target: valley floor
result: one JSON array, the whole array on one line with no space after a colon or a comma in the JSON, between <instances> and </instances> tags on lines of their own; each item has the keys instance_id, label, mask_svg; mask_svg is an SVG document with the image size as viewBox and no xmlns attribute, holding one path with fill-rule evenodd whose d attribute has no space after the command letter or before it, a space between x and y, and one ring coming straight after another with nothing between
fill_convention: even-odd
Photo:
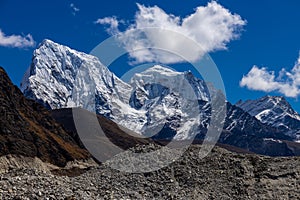
<instances>
[{"instance_id":1,"label":"valley floor","mask_svg":"<svg viewBox=\"0 0 300 200\"><path fill-rule=\"evenodd\" d=\"M62 176L65 171L57 171L54 173L59 175L35 169L11 169L4 173L0 174L0 199L110 199L300 199L300 157L278 157L274 158L249 154L239 154L233 153L218 147L214 148L208 156L203 159L199 159L198 154L200 145L193 145L181 158L167 167L154 172L144 173L127 173L114 170L104 164L90 169L82 174L70 170L68 175L78 175L76 176Z\"/></svg>"}]
</instances>

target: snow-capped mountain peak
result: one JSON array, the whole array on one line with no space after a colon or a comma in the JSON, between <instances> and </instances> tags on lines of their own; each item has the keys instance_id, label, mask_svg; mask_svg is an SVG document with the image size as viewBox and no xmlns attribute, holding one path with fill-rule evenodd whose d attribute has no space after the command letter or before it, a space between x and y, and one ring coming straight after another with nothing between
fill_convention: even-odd
<instances>
[{"instance_id":1,"label":"snow-capped mountain peak","mask_svg":"<svg viewBox=\"0 0 300 200\"><path fill-rule=\"evenodd\" d=\"M205 82L197 78L190 72L179 72L169 68L158 65L156 65L140 73L135 74L132 78L130 83L133 88L142 88L141 85L147 85L155 83L169 89L171 92L175 92L182 96L183 96L187 99L196 99L204 101L209 101L210 98L208 89Z\"/></svg>"},{"instance_id":2,"label":"snow-capped mountain peak","mask_svg":"<svg viewBox=\"0 0 300 200\"><path fill-rule=\"evenodd\" d=\"M49 108L54 109L73 106L77 104L72 97L72 90L75 89L75 81L78 77L77 74L79 70L84 71L89 71L88 76L82 78L80 87L84 87L83 83L88 84L86 79L92 80L97 83L98 88L103 90L105 95L109 91L112 93L111 89L116 82L120 82L120 80L115 76L99 61L97 57L74 50L66 46L58 44L50 40L46 39L38 47L34 52L31 65L25 74L20 88L26 97L37 100ZM119 87L128 88L127 84L122 82L123 83Z\"/></svg>"},{"instance_id":3,"label":"snow-capped mountain peak","mask_svg":"<svg viewBox=\"0 0 300 200\"><path fill-rule=\"evenodd\" d=\"M297 138L299 137L298 135L300 124L300 115L295 111L293 109L289 103L288 103L284 97L280 96L265 96L261 98L256 100L239 101L236 105L256 118L262 122L278 128L285 131L288 135L292 135Z\"/></svg>"},{"instance_id":4,"label":"snow-capped mountain peak","mask_svg":"<svg viewBox=\"0 0 300 200\"><path fill-rule=\"evenodd\" d=\"M140 73L145 75L147 74L163 76L172 76L182 74L181 72L178 72L168 67L163 66L159 65L155 65L151 67Z\"/></svg>"},{"instance_id":5,"label":"snow-capped mountain peak","mask_svg":"<svg viewBox=\"0 0 300 200\"><path fill-rule=\"evenodd\" d=\"M211 108L211 100L217 99L221 92L216 89L210 84L194 76L190 71L184 72L179 72L163 66L157 65L133 76L129 84L125 83L115 75L95 57L72 49L48 40L44 40L33 53L33 58L30 67L25 74L21 85L21 89L26 97L36 100L51 109L70 107L81 107L102 115L133 131L149 137L155 134L154 138L172 139L173 137L178 140L191 139L197 136L200 140L204 138L210 124L212 113L221 113L217 110L222 108ZM299 128L299 115L292 110L288 103L280 97L276 98L267 97L260 100L243 102L237 104L252 115L227 102L227 114L224 124L223 133L218 141L242 147L259 152L265 152L266 148L263 144L270 141L261 138L284 139L291 140L292 137L284 135L275 128L265 125L258 120L273 120L272 125L282 128L287 134L296 135ZM262 146L259 151L256 146ZM277 126L281 122L284 126ZM287 155L291 155L290 150Z\"/></svg>"},{"instance_id":6,"label":"snow-capped mountain peak","mask_svg":"<svg viewBox=\"0 0 300 200\"><path fill-rule=\"evenodd\" d=\"M34 52L31 66L24 76L21 86L23 92L27 98L35 99L49 108L54 109L69 107L82 107L89 110L94 111L111 119L132 130L145 135L157 132L167 124L169 128L177 131L180 138L185 138L190 137L192 129L196 129L199 123L197 112L199 113L199 108L195 109L198 105L198 100L209 101L209 94L204 81L199 80L190 73L186 72L180 72L158 65L156 65L140 73L135 74L128 85L116 76L95 57L72 49L48 40L44 40ZM183 125L187 121L193 123L188 126ZM91 94L91 90L95 90L95 94Z\"/></svg>"},{"instance_id":7,"label":"snow-capped mountain peak","mask_svg":"<svg viewBox=\"0 0 300 200\"><path fill-rule=\"evenodd\" d=\"M290 117L295 119L300 120L300 118L299 114L295 111L293 109L289 103L288 103L284 97L280 96L265 96L261 98L256 100L248 100L244 102L243 101L239 101L236 105L240 107L244 110L246 111L253 116L255 116L260 120L266 122L270 122L270 118L268 118L269 114L273 113L277 115L275 116L281 118L285 116L290 116Z\"/></svg>"}]
</instances>

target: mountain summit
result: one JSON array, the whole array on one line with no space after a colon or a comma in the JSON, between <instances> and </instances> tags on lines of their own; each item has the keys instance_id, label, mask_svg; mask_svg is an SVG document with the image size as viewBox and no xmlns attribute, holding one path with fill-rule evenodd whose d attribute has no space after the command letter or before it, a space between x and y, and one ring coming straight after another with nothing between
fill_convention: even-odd
<instances>
[{"instance_id":1,"label":"mountain summit","mask_svg":"<svg viewBox=\"0 0 300 200\"><path fill-rule=\"evenodd\" d=\"M284 97L280 96L265 96L256 100L239 101L236 105L256 118L262 122L272 126L278 128L284 132L288 135L292 136L296 140L300 140L300 115L295 111L293 109L289 103L288 103Z\"/></svg>"},{"instance_id":2,"label":"mountain summit","mask_svg":"<svg viewBox=\"0 0 300 200\"><path fill-rule=\"evenodd\" d=\"M21 85L21 89L26 97L38 101L50 109L54 109L79 106L105 116L134 131L146 135L164 128L165 124L169 124L173 131L182 132L177 137L187 139L191 137L192 128L198 126L194 122L198 122L195 112L200 112L192 108L191 101L198 102L197 100L208 101L209 97L208 90L204 82L196 78L190 73L176 72L172 70L158 65L134 76L129 84L125 83L112 73L96 57L70 49L70 48L56 43L49 40L44 40L34 52L32 62L30 67L25 74ZM193 123L188 126L183 126L181 121L194 114ZM95 91L93 94L88 92Z\"/></svg>"},{"instance_id":3,"label":"mountain summit","mask_svg":"<svg viewBox=\"0 0 300 200\"><path fill-rule=\"evenodd\" d=\"M172 69L158 65L153 66L142 72L134 74L129 83L124 82L115 75L95 57L69 48L45 39L34 52L31 65L21 84L21 88L27 98L36 100L51 109L74 107L80 107L101 115L143 136L167 140L173 139L178 140L204 139L211 122L212 111L220 113L216 108L211 108L211 101L220 93L215 89L211 89L211 86L195 76L190 72L177 72ZM264 123L254 115L243 109L224 100L227 110L223 128L219 142L236 146L258 153L269 155L295 155L296 147L290 148L284 141L293 139L293 137L277 127Z\"/></svg>"},{"instance_id":4,"label":"mountain summit","mask_svg":"<svg viewBox=\"0 0 300 200\"><path fill-rule=\"evenodd\" d=\"M85 86L89 86L88 82L92 80L97 80L97 84L102 86L98 89L104 90L103 94L109 91L113 88L113 84L119 82L117 78L103 65L100 62L96 57L71 49L69 47L58 44L49 40L44 40L34 52L31 65L25 74L20 87L26 97L36 100L49 108L54 109L73 106L75 104L73 100L72 91L74 89L75 85L76 76L79 70L85 69L90 70L84 80L80 80L80 87L85 87L81 84L88 84ZM103 106L102 108L103 112L108 112ZM109 94L103 96L103 98L107 98Z\"/></svg>"}]
</instances>

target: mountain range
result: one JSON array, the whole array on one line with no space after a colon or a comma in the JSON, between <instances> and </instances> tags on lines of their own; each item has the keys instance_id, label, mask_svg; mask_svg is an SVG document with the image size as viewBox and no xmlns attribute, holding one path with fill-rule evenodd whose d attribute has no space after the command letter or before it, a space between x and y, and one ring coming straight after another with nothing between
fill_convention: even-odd
<instances>
[{"instance_id":1,"label":"mountain range","mask_svg":"<svg viewBox=\"0 0 300 200\"><path fill-rule=\"evenodd\" d=\"M23 79L20 89L12 83L4 69L0 68L0 199L109 199L113 198L124 199L243 199L299 199L299 157L300 153L299 132L299 115L282 96L266 96L256 100L239 101L235 105L225 100L224 95L210 84L196 77L190 72L178 72L166 67L156 65L134 75L129 83L124 82L115 75L95 57L45 39L34 52L32 62ZM123 167L116 170L108 163L113 162L110 158L131 152L153 152L157 150L165 151L160 158L173 161L169 165L152 172L128 173L122 171L133 163L126 158L115 162ZM225 117L221 122L222 128L218 143L206 157L199 159L199 153L204 145L201 145L209 130L218 130L212 124L214 113L217 117L224 111ZM167 153L170 149L161 146L169 145L170 141L181 144L193 139L192 143L178 159L174 159L174 154ZM136 167L147 168L151 160L143 159ZM95 134L95 138L82 138L80 132L88 135ZM97 147L96 155L90 147ZM212 105L217 101L220 108ZM282 156L296 156L287 158ZM273 158L268 156L281 156Z\"/></svg>"},{"instance_id":2,"label":"mountain range","mask_svg":"<svg viewBox=\"0 0 300 200\"><path fill-rule=\"evenodd\" d=\"M219 95L218 89L212 89L208 83L196 77L190 72L178 72L166 67L156 65L142 72L134 74L129 83L124 82L113 73L94 56L77 51L49 40L44 40L33 53L32 63L25 74L20 87L25 97L35 100L49 109L58 109L76 107L80 107L103 116L130 130L134 131L142 137L149 137L162 140L190 140L195 139L199 141L203 140L210 125L212 113L211 99ZM300 127L300 117L283 97L265 96L258 100L240 101L234 105L229 102L225 101L226 108L226 115L222 132L218 142L233 145L257 153L274 156L281 156L300 155L299 133Z\"/></svg>"}]
</instances>

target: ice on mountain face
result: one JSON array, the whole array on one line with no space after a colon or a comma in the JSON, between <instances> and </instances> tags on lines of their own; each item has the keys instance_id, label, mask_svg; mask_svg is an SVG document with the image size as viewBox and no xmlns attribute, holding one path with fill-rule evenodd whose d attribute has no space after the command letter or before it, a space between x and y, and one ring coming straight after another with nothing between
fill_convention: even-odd
<instances>
[{"instance_id":1,"label":"ice on mountain face","mask_svg":"<svg viewBox=\"0 0 300 200\"><path fill-rule=\"evenodd\" d=\"M146 136L153 136L154 133L158 133L155 138L171 139L174 135L174 139L179 140L191 139L200 133L206 133L210 123L211 111L209 90L204 82L195 77L189 72L177 72L167 68L157 65L156 65L140 73L135 74L132 78L130 82L132 89L129 105L135 109L145 113L142 121L144 124L140 128L135 130ZM160 135L160 130L164 130L164 134L165 135ZM123 125L129 127L126 121ZM213 94L212 96L217 96L217 94ZM167 128L167 135L165 132Z\"/></svg>"},{"instance_id":2,"label":"ice on mountain face","mask_svg":"<svg viewBox=\"0 0 300 200\"><path fill-rule=\"evenodd\" d=\"M70 49L70 48L53 42L49 40L44 40L34 52L31 66L25 75L21 87L23 92L26 97L37 100L49 108L54 109L69 107L82 107L88 110L96 112L124 125L126 121L127 128L140 128L145 120L142 116L141 112L133 109L128 104L131 92L131 86L121 80L108 70L96 57Z\"/></svg>"},{"instance_id":3,"label":"ice on mountain face","mask_svg":"<svg viewBox=\"0 0 300 200\"><path fill-rule=\"evenodd\" d=\"M284 117L288 116L297 120L300 120L300 117L298 113L294 111L287 101L282 97L278 97L266 96L256 100L248 100L244 102L240 101L236 105L240 107L244 110L246 111L253 116L255 116L259 119L265 123L273 123L277 120L280 119L284 119Z\"/></svg>"},{"instance_id":4,"label":"ice on mountain face","mask_svg":"<svg viewBox=\"0 0 300 200\"><path fill-rule=\"evenodd\" d=\"M264 141L270 141L278 143L284 143L280 140L276 140L272 138L264 138Z\"/></svg>"},{"instance_id":5,"label":"ice on mountain face","mask_svg":"<svg viewBox=\"0 0 300 200\"><path fill-rule=\"evenodd\" d=\"M198 99L199 100L206 101L210 101L213 96L217 94L218 91L213 87L211 83L206 83L202 80L197 78L189 71L184 73L185 77L188 81L189 83L192 87ZM208 88L209 86L209 90Z\"/></svg>"},{"instance_id":6,"label":"ice on mountain face","mask_svg":"<svg viewBox=\"0 0 300 200\"><path fill-rule=\"evenodd\" d=\"M200 122L199 115L200 112L198 104L199 99L194 89L186 78L185 73L177 72L167 68L156 65L141 73L135 74L130 81L133 90L130 100L130 105L134 108L146 111L147 122L141 131L144 135L148 136L158 132L165 124L169 124L169 127L177 132L175 139L185 139L195 137L191 135L198 126ZM207 94L203 94L206 101L208 98L207 90L202 92Z\"/></svg>"},{"instance_id":7,"label":"ice on mountain face","mask_svg":"<svg viewBox=\"0 0 300 200\"><path fill-rule=\"evenodd\" d=\"M100 114L133 131L144 135L148 137L156 133L155 138L183 140L192 138L197 134L197 139L212 138L219 138L219 142L237 146L242 148L246 146L249 150L257 151L257 145L262 146L258 153L265 152L266 147L261 143L262 138L267 138L264 143L274 143L269 138L276 140L291 140L291 137L284 135L275 128L264 124L254 117L236 106L226 103L227 109L223 109L224 107L225 96L215 89L211 85L193 76L192 72L177 72L171 69L157 65L133 76L129 85L117 77L95 57L71 49L48 40L44 40L34 52L32 63L24 76L21 87L26 97L34 99L51 108L82 107ZM248 112L254 112L260 106L261 110L253 115L262 120L273 117L275 120L277 115L282 116L284 120L273 122L280 127L285 127L288 135L294 135L295 141L300 141L300 130L295 128L299 122L298 118L288 109L283 109L288 115L282 115L280 99L271 99L268 103L256 102L261 106L249 105L245 106L251 108ZM220 138L208 133L217 131L214 130L223 131ZM214 121L222 122L221 126L214 126ZM222 118L221 113L226 110L226 119ZM213 106L213 102L217 102L217 106ZM222 101L221 107L218 98Z\"/></svg>"},{"instance_id":8,"label":"ice on mountain face","mask_svg":"<svg viewBox=\"0 0 300 200\"><path fill-rule=\"evenodd\" d=\"M295 138L297 137L297 131L300 130L300 116L297 112L293 110L289 103L286 101L284 97L272 96L266 96L256 100L248 100L244 102L240 101L236 104L239 107L250 114L255 117L262 122L278 128L286 133L286 134Z\"/></svg>"},{"instance_id":9,"label":"ice on mountain face","mask_svg":"<svg viewBox=\"0 0 300 200\"><path fill-rule=\"evenodd\" d=\"M94 62L97 60L90 56L77 52L69 48L55 43L49 40L44 40L40 45L34 52L32 62L30 69L30 75L27 80L27 84L24 80L22 81L21 88L25 96L39 100L49 105L49 107L53 109L67 106L69 100L70 92L73 88L73 84L76 74L76 72L81 65L84 59Z\"/></svg>"},{"instance_id":10,"label":"ice on mountain face","mask_svg":"<svg viewBox=\"0 0 300 200\"><path fill-rule=\"evenodd\" d=\"M139 74L135 74L132 78L130 82L131 86L136 90L140 89L138 93L148 92L142 86L149 87L153 87L151 92L155 92L154 88L159 92L166 92L167 89L177 93L187 99L193 99L197 98L198 100L209 101L210 98L208 90L205 83L199 79L195 77L189 72L177 72L167 68L159 66L160 65L156 65ZM155 86L152 84L154 83L160 83ZM151 86L147 86L151 83ZM152 94L147 94L150 95Z\"/></svg>"},{"instance_id":11,"label":"ice on mountain face","mask_svg":"<svg viewBox=\"0 0 300 200\"><path fill-rule=\"evenodd\" d=\"M220 108L212 108L211 103L218 96L219 92L211 86L203 81L193 76L192 72L178 72L168 68L157 65L133 76L129 84L125 83L117 77L95 57L74 50L45 39L34 52L31 66L24 76L21 87L26 97L34 99L53 109L69 107L81 107L105 116L123 126L131 130L149 137L156 133L154 137L168 139L174 138L178 140L191 139L197 134L201 140L211 125L212 113L222 113ZM227 103L227 117L224 124L224 129L227 133L220 138L222 142L231 137L232 133L253 134L253 133L271 138L267 133L266 128L255 118L238 108ZM277 114L280 110L276 109L267 110L263 105L264 109L259 112L258 118L263 119L271 113ZM289 124L281 121L281 126ZM300 136L299 130L296 135Z\"/></svg>"},{"instance_id":12,"label":"ice on mountain face","mask_svg":"<svg viewBox=\"0 0 300 200\"><path fill-rule=\"evenodd\" d=\"M127 128L139 133L149 136L158 132L167 125L169 129L177 132L176 139L186 139L194 137L194 134L201 121L200 117L204 118L208 116L202 115L197 101L209 101L209 92L204 82L196 78L189 72L177 72L168 68L157 65L152 67L141 73L133 75L130 84L125 83L108 70L96 57L70 49L69 47L57 44L49 40L44 40L34 52L31 66L24 76L21 86L23 93L29 98L35 99L52 109L71 107L82 107L91 111L94 111L111 119Z\"/></svg>"},{"instance_id":13,"label":"ice on mountain face","mask_svg":"<svg viewBox=\"0 0 300 200\"><path fill-rule=\"evenodd\" d=\"M34 52L31 66L24 77L21 85L21 89L26 96L39 101L53 109L76 106L82 106L80 101L77 100L88 95L83 92L80 93L81 96L75 99L72 95L77 93L72 91L86 91L87 93L91 86L89 84L92 82L96 83L97 91L101 93L104 99L109 99L109 95L119 92L112 90L114 84L119 83L119 90L125 90L130 88L127 84L122 82L107 69L96 57L70 49L70 48L53 42L49 40L44 40ZM85 73L85 75L81 75L82 80L76 80L78 76L78 72ZM127 98L123 96L129 93L123 92L121 98L125 99ZM74 88L75 80L77 88Z\"/></svg>"}]
</instances>

